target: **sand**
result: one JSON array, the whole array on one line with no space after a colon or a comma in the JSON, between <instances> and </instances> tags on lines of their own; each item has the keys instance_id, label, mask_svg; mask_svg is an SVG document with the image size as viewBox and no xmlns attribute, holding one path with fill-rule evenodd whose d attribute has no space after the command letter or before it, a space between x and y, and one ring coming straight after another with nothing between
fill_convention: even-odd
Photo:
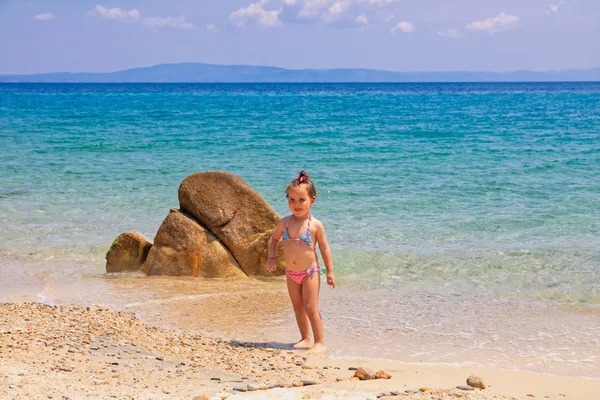
<instances>
[{"instance_id":1,"label":"sand","mask_svg":"<svg viewBox=\"0 0 600 400\"><path fill-rule=\"evenodd\" d=\"M100 307L84 307L76 305L51 306L34 303L4 303L0 308L0 399L212 399L234 398L311 399L456 399L527 399L536 398L593 400L600 397L600 381L475 367L410 364L389 361L332 359L324 355L310 355L305 352L270 348L268 344L227 341L201 334L163 328L143 322L132 313L111 311ZM392 379L352 380L356 367L365 367L375 371L384 370L390 374ZM485 390L460 390L457 386L466 384L466 378L473 374L481 376L488 386Z\"/></svg>"}]
</instances>

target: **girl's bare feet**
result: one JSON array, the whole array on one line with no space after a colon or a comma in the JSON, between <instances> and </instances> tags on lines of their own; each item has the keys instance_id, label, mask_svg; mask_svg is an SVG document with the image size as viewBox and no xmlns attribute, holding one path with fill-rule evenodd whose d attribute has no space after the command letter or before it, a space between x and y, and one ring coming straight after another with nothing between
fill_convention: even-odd
<instances>
[{"instance_id":1,"label":"girl's bare feet","mask_svg":"<svg viewBox=\"0 0 600 400\"><path fill-rule=\"evenodd\" d=\"M293 345L293 348L306 349L310 348L311 343L311 339L309 338L305 338Z\"/></svg>"},{"instance_id":2,"label":"girl's bare feet","mask_svg":"<svg viewBox=\"0 0 600 400\"><path fill-rule=\"evenodd\" d=\"M324 343L315 343L312 348L311 348L306 352L311 353L322 353L327 351L327 348Z\"/></svg>"}]
</instances>

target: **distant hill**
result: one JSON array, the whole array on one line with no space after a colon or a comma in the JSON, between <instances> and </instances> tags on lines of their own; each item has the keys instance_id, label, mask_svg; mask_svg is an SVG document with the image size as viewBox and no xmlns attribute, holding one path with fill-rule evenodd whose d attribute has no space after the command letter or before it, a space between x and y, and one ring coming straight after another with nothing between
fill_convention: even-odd
<instances>
[{"instance_id":1,"label":"distant hill","mask_svg":"<svg viewBox=\"0 0 600 400\"><path fill-rule=\"evenodd\" d=\"M197 63L181 63L179 64L166 64L130 69L108 73L49 73L26 75L0 75L0 82L113 83L178 83L272 82L418 82L535 82L566 81L600 81L600 68L586 69L576 69L544 72L528 71L494 72L398 72L368 69L305 69L297 70L263 66L225 65L217 65Z\"/></svg>"}]
</instances>

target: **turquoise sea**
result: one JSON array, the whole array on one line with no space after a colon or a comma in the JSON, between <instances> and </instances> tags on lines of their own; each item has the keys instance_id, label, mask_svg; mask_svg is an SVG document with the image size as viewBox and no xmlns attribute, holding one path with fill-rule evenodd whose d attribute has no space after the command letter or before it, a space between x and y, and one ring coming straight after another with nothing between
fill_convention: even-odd
<instances>
[{"instance_id":1,"label":"turquoise sea","mask_svg":"<svg viewBox=\"0 0 600 400\"><path fill-rule=\"evenodd\" d=\"M323 289L322 306L327 328L342 348L348 337L334 332L351 332L369 339L370 345L342 351L339 355L385 357L422 362L479 362L487 365L600 378L600 83L497 83L441 84L0 84L0 300L13 301L34 297L39 301L67 301L47 290L50 281L62 288L120 279L104 275L104 254L117 234L135 229L151 239L171 208L178 208L177 189L184 177L197 171L224 170L238 174L267 200L280 215L287 214L283 189L299 170L307 169L317 186L318 198L314 212L327 229L340 286L333 291ZM282 322L281 336L286 339L294 329L291 313L289 323ZM91 291L74 299L96 303Z\"/></svg>"}]
</instances>

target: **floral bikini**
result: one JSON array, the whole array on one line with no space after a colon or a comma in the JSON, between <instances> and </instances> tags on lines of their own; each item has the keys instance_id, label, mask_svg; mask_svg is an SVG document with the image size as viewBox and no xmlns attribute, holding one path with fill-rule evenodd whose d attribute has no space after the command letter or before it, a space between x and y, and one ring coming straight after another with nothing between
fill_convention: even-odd
<instances>
[{"instance_id":1,"label":"floral bikini","mask_svg":"<svg viewBox=\"0 0 600 400\"><path fill-rule=\"evenodd\" d=\"M312 242L312 238L310 232L310 224L313 216L309 213L308 227L306 232L303 233L300 237L296 238L291 238L288 231L289 223L292 218L292 216L289 217L287 221L286 226L281 239L282 242L289 241L295 241L307 244L315 251L315 257L317 261L316 265L310 268L303 271L293 271L286 269L286 275L292 279L299 284L302 284L303 280L308 276L316 272L318 273L320 272L320 268L318 264L318 259L316 255L316 249Z\"/></svg>"}]
</instances>

